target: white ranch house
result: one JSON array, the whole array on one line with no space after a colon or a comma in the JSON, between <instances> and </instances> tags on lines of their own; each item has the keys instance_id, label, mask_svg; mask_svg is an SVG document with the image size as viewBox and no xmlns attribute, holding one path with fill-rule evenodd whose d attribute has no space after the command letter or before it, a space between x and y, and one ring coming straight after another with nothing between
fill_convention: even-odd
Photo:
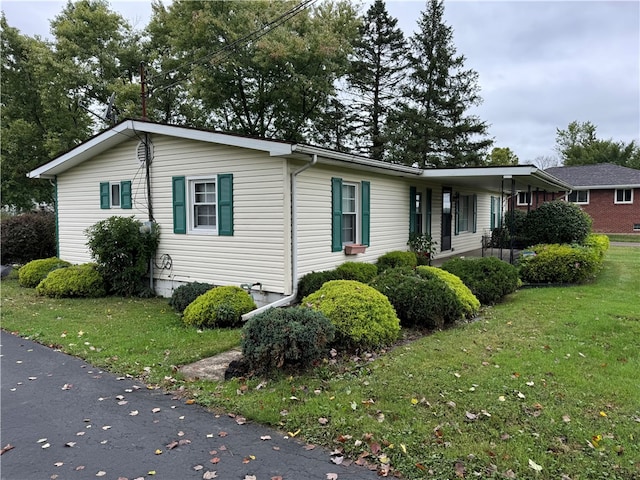
<instances>
[{"instance_id":1,"label":"white ranch house","mask_svg":"<svg viewBox=\"0 0 640 480\"><path fill-rule=\"evenodd\" d=\"M436 259L480 249L482 237L498 225L507 193L517 190L565 191L571 187L534 166L446 169L422 169L387 163L309 145L253 138L135 120L127 120L95 136L28 174L32 178L49 178L56 184L59 257L74 263L91 262L85 230L98 221L114 215L133 216L142 221L154 221L160 229L160 243L152 271L152 285L158 295L169 296L177 286L195 281L224 285L253 286L252 293L258 305L285 304L295 299L298 278L310 272L331 269L346 261L375 262L380 255L393 250L406 250L409 231L428 232L438 242ZM344 249L351 244L364 244L364 253L348 255Z\"/></svg>"}]
</instances>

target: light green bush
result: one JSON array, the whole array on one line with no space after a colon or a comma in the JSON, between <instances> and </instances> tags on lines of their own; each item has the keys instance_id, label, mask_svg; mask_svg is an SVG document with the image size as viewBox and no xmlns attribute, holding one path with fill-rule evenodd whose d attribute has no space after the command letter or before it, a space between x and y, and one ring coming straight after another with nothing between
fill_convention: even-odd
<instances>
[{"instance_id":1,"label":"light green bush","mask_svg":"<svg viewBox=\"0 0 640 480\"><path fill-rule=\"evenodd\" d=\"M222 286L214 288L199 296L190 304L185 309L183 315L183 320L185 324L203 328L226 327L237 327L241 322L241 316L257 308L251 296L245 291L239 287L235 286Z\"/></svg>"},{"instance_id":2,"label":"light green bush","mask_svg":"<svg viewBox=\"0 0 640 480\"><path fill-rule=\"evenodd\" d=\"M386 296L369 286L359 282L350 280L334 280L325 283L318 291L309 295L302 300L303 305L320 311L331 321L336 328L336 343L340 346L352 349L361 348L375 348L390 344L397 339L400 331L400 323L393 307Z\"/></svg>"},{"instance_id":3,"label":"light green bush","mask_svg":"<svg viewBox=\"0 0 640 480\"><path fill-rule=\"evenodd\" d=\"M602 261L606 252L609 248L610 244L610 240L608 236L603 234L589 234L586 239L584 243L585 246L594 249L598 255L600 260Z\"/></svg>"},{"instance_id":4,"label":"light green bush","mask_svg":"<svg viewBox=\"0 0 640 480\"><path fill-rule=\"evenodd\" d=\"M465 317L470 318L477 314L480 308L480 302L468 287L463 282L459 277L440 268L429 266L418 266L416 270L419 276L423 278L429 278L433 276L437 277L445 281L455 294L463 307Z\"/></svg>"},{"instance_id":5,"label":"light green bush","mask_svg":"<svg viewBox=\"0 0 640 480\"><path fill-rule=\"evenodd\" d=\"M106 292L103 278L97 269L95 264L83 264L81 265L73 265L65 268L57 269L49 273L46 278L41 281L36 288L37 293L45 296L57 298L80 297L91 297L96 298L105 296Z\"/></svg>"},{"instance_id":6,"label":"light green bush","mask_svg":"<svg viewBox=\"0 0 640 480\"><path fill-rule=\"evenodd\" d=\"M34 260L21 267L18 272L19 284L24 287L30 288L34 288L52 271L60 268L64 268L70 266L70 263L55 257L50 258Z\"/></svg>"},{"instance_id":7,"label":"light green bush","mask_svg":"<svg viewBox=\"0 0 640 480\"><path fill-rule=\"evenodd\" d=\"M520 275L523 281L531 283L579 283L594 278L602 267L602 263L598 251L593 248L577 245L544 244L535 246L531 249L536 253L523 259L520 264Z\"/></svg>"}]
</instances>

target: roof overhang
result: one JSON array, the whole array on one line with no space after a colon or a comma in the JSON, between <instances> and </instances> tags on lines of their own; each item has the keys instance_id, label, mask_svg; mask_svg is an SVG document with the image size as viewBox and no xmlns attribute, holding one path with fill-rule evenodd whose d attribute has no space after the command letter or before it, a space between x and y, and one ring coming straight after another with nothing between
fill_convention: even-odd
<instances>
[{"instance_id":1,"label":"roof overhang","mask_svg":"<svg viewBox=\"0 0 640 480\"><path fill-rule=\"evenodd\" d=\"M429 169L423 171L422 176L426 179L434 180L440 183L448 183L455 185L472 188L477 190L498 191L510 191L513 183L516 191L538 190L552 192L572 190L572 186L532 165L519 165L517 166L482 167Z\"/></svg>"},{"instance_id":2,"label":"roof overhang","mask_svg":"<svg viewBox=\"0 0 640 480\"><path fill-rule=\"evenodd\" d=\"M577 186L577 185L572 188L575 190L601 190L608 189L606 190L617 189L629 189L640 188L640 184L617 184L615 185L597 185Z\"/></svg>"},{"instance_id":3,"label":"roof overhang","mask_svg":"<svg viewBox=\"0 0 640 480\"><path fill-rule=\"evenodd\" d=\"M272 156L288 155L292 153L293 144L291 143L260 139L169 125L160 124L137 120L126 120L111 128L98 134L74 148L27 174L28 178L52 178L69 169L126 141L136 138L142 139L143 134L157 134L245 148L267 152Z\"/></svg>"}]
</instances>

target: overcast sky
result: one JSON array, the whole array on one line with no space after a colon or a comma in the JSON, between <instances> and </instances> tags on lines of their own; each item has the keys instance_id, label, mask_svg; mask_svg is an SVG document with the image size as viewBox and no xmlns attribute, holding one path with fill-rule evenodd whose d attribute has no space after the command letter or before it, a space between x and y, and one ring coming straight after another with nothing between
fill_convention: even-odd
<instances>
[{"instance_id":1,"label":"overcast sky","mask_svg":"<svg viewBox=\"0 0 640 480\"><path fill-rule=\"evenodd\" d=\"M490 124L490 135L495 138L495 146L512 148L522 163L531 163L537 156L554 156L556 128L565 129L572 120L589 121L596 125L598 137L606 139L640 142L640 4L637 0L619 1L446 1L445 6L445 22L454 29L454 43L459 53L466 57L466 67L478 71L483 104L473 112ZM2 0L0 4L10 26L18 28L25 35L49 37L49 23L62 9L66 2L54 1ZM416 30L416 22L427 2L421 0L387 0L387 8L408 37ZM110 1L112 9L120 13L139 29L145 28L151 12L150 1Z\"/></svg>"}]
</instances>

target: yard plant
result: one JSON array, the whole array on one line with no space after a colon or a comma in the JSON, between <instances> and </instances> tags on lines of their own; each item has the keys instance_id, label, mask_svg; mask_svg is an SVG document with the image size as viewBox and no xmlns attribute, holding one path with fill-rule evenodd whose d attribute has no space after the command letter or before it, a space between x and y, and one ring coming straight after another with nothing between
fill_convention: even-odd
<instances>
[{"instance_id":1,"label":"yard plant","mask_svg":"<svg viewBox=\"0 0 640 480\"><path fill-rule=\"evenodd\" d=\"M403 341L388 351L359 351L357 356L334 357L301 375L281 374L267 380L261 378L237 379L225 383L183 382L172 368L240 345L240 330L208 329L200 332L185 326L163 299L109 298L100 299L53 299L36 295L34 290L19 287L14 277L2 281L2 327L85 359L95 365L115 372L142 377L150 386L184 387L184 393L200 403L276 427L316 445L323 445L407 479L498 478L538 479L547 478L601 478L626 480L640 477L640 391L638 387L640 322L640 258L637 247L611 247L605 256L604 269L594 282L575 286L520 289L501 303L483 310L480 319L416 339L409 329Z\"/></svg>"}]
</instances>

